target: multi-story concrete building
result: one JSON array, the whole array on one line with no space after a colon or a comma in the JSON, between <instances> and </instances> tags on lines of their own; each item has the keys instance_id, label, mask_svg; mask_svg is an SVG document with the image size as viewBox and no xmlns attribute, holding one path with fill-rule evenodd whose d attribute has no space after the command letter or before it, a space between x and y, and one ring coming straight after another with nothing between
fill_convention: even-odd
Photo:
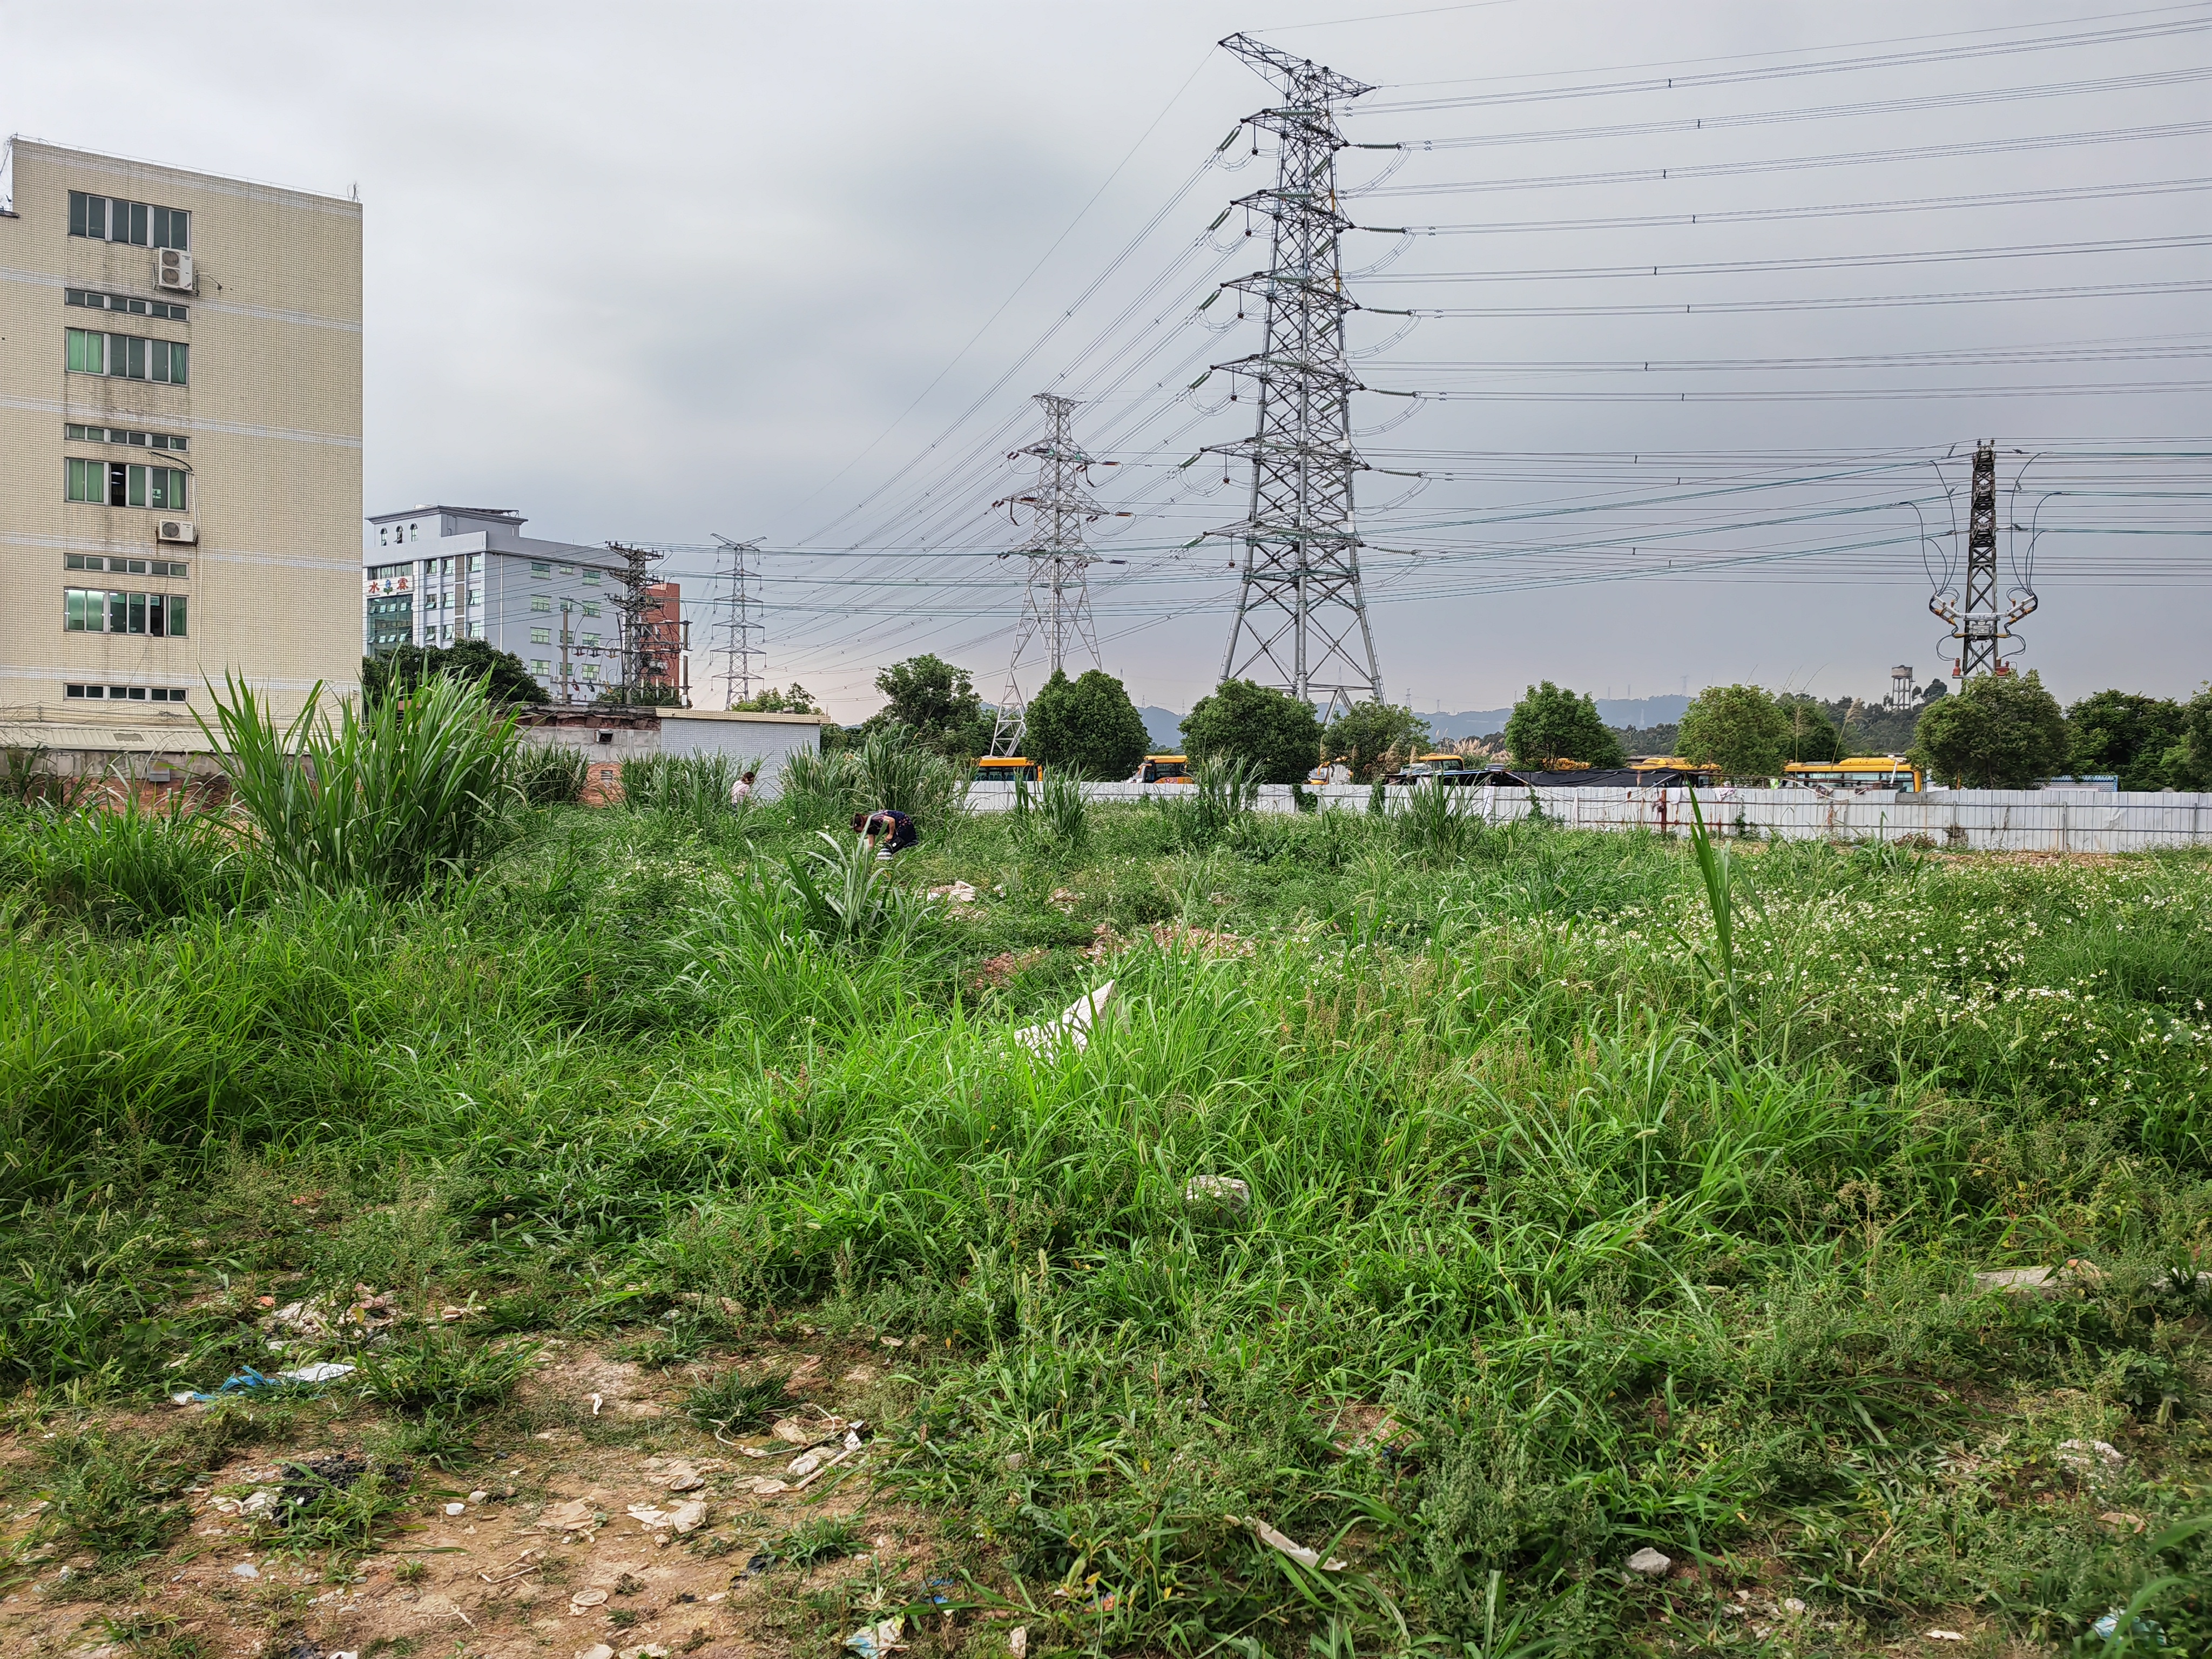
<instances>
[{"instance_id":1,"label":"multi-story concrete building","mask_svg":"<svg viewBox=\"0 0 2212 1659\"><path fill-rule=\"evenodd\" d=\"M477 637L522 659L556 703L590 702L622 680L623 560L608 549L529 538L521 533L526 517L512 510L428 505L369 517L363 544L362 647L372 653L387 652L400 645L444 646ZM659 584L651 591L657 605L647 612L648 641L680 638L679 598L674 584ZM680 685L684 667L676 645L648 646L656 657L665 654L669 681Z\"/></svg>"},{"instance_id":2,"label":"multi-story concrete building","mask_svg":"<svg viewBox=\"0 0 2212 1659\"><path fill-rule=\"evenodd\" d=\"M0 738L81 756L203 747L191 712L232 672L251 682L289 720L316 682L351 691L360 658L352 598L362 477L362 209L356 202L15 139L0 150Z\"/></svg>"}]
</instances>

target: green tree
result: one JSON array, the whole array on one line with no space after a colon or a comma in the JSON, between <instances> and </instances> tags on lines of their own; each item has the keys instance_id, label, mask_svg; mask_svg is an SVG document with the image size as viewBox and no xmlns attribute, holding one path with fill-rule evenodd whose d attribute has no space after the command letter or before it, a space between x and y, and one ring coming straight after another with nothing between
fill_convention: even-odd
<instances>
[{"instance_id":1,"label":"green tree","mask_svg":"<svg viewBox=\"0 0 2212 1659\"><path fill-rule=\"evenodd\" d=\"M2184 706L2175 702L2107 689L2075 703L2065 714L2070 733L2070 769L2075 775L2106 773L2118 775L2121 790L2155 790L2167 787L2166 763L2169 750L2183 741L2186 716Z\"/></svg>"},{"instance_id":2,"label":"green tree","mask_svg":"<svg viewBox=\"0 0 2212 1659\"><path fill-rule=\"evenodd\" d=\"M1844 752L1843 733L1820 703L1806 694L1791 694L1777 700L1786 723L1785 760L1808 763L1832 763L1843 758Z\"/></svg>"},{"instance_id":3,"label":"green tree","mask_svg":"<svg viewBox=\"0 0 2212 1659\"><path fill-rule=\"evenodd\" d=\"M989 748L992 724L968 672L928 653L896 663L876 675L875 687L889 699L887 706L860 727L857 738L848 736L848 744L864 743L867 734L894 726L905 727L913 738L939 755L953 759L969 759Z\"/></svg>"},{"instance_id":4,"label":"green tree","mask_svg":"<svg viewBox=\"0 0 2212 1659\"><path fill-rule=\"evenodd\" d=\"M818 714L823 713L803 686L794 681L788 690L781 691L770 685L751 697L737 701L730 706L732 712L809 714Z\"/></svg>"},{"instance_id":5,"label":"green tree","mask_svg":"<svg viewBox=\"0 0 2212 1659\"><path fill-rule=\"evenodd\" d=\"M1734 778L1769 777L1778 774L1788 750L1790 734L1789 718L1772 696L1759 687L1738 684L1707 688L1689 705L1679 726L1682 757L1696 763L1718 765L1723 775Z\"/></svg>"},{"instance_id":6,"label":"green tree","mask_svg":"<svg viewBox=\"0 0 2212 1659\"><path fill-rule=\"evenodd\" d=\"M483 639L471 639L447 647L402 646L385 655L363 657L360 671L364 702L373 706L394 691L403 694L434 677L467 682L486 680L488 698L495 706L540 704L546 700L546 690L514 654L499 650Z\"/></svg>"},{"instance_id":7,"label":"green tree","mask_svg":"<svg viewBox=\"0 0 2212 1659\"><path fill-rule=\"evenodd\" d=\"M1058 671L1028 703L1024 747L1028 757L1087 781L1118 781L1134 775L1150 744L1146 728L1121 680L1094 668L1073 681Z\"/></svg>"},{"instance_id":8,"label":"green tree","mask_svg":"<svg viewBox=\"0 0 2212 1659\"><path fill-rule=\"evenodd\" d=\"M2212 791L2212 683L2209 683L2184 707L2182 736L2165 751L2160 769L2165 787L2192 791Z\"/></svg>"},{"instance_id":9,"label":"green tree","mask_svg":"<svg viewBox=\"0 0 2212 1659\"><path fill-rule=\"evenodd\" d=\"M1913 757L1934 776L1955 787L2020 789L2068 769L2072 734L2055 698L2043 687L2038 672L2027 674L1980 674L1967 679L1958 693L1926 708L1917 722Z\"/></svg>"},{"instance_id":10,"label":"green tree","mask_svg":"<svg viewBox=\"0 0 2212 1659\"><path fill-rule=\"evenodd\" d=\"M1434 741L1429 723L1407 708L1401 708L1377 699L1369 699L1352 705L1323 731L1322 742L1323 757L1330 762L1344 761L1356 781L1370 781L1384 771L1393 753L1407 757Z\"/></svg>"},{"instance_id":11,"label":"green tree","mask_svg":"<svg viewBox=\"0 0 2212 1659\"><path fill-rule=\"evenodd\" d=\"M1262 687L1249 680L1224 681L1212 694L1198 701L1180 725L1188 751L1194 759L1243 758L1255 764L1262 783L1302 783L1319 760L1322 726L1311 706L1283 692Z\"/></svg>"},{"instance_id":12,"label":"green tree","mask_svg":"<svg viewBox=\"0 0 2212 1659\"><path fill-rule=\"evenodd\" d=\"M1516 765L1552 769L1563 759L1595 767L1620 767L1626 759L1620 737L1602 722L1589 694L1577 694L1547 680L1528 688L1523 698L1516 703L1504 728L1504 738Z\"/></svg>"}]
</instances>

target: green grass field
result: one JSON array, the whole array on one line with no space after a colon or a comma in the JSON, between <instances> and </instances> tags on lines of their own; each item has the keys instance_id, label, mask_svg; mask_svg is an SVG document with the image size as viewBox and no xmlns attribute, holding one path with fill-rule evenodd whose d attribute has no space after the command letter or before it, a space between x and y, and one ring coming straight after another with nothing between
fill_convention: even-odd
<instances>
[{"instance_id":1,"label":"green grass field","mask_svg":"<svg viewBox=\"0 0 2212 1659\"><path fill-rule=\"evenodd\" d=\"M88 1490L89 1444L112 1513L160 1497L117 1414L264 1359L246 1291L392 1293L489 1309L473 1330L656 1340L684 1357L760 1353L796 1328L903 1346L879 1490L941 1523L941 1570L1035 1605L1030 1651L1364 1655L1972 1652L2212 1650L2212 860L2189 855L2066 862L1804 845L1736 846L1725 870L1660 839L1338 812L1278 817L1047 804L1027 817L942 814L887 875L817 839L807 801L732 816L671 796L660 810L527 809L420 891L301 877L212 819L0 813L0 1180L7 1200L0 1367L14 1395L15 1498ZM1026 1048L1012 1036L1110 978L1116 995L1087 1047ZM61 1547L121 1563L163 1544L159 1528L102 1543L88 1525L17 1539L18 1580ZM2092 1262L2047 1299L1977 1291L1975 1271ZM1003 1626L930 1624L915 1651L1005 1652ZM1311 1568L1263 1541L1261 1524L1342 1566ZM1646 1546L1675 1563L1664 1579L1622 1570ZM921 896L959 878L979 890L970 905Z\"/></svg>"}]
</instances>

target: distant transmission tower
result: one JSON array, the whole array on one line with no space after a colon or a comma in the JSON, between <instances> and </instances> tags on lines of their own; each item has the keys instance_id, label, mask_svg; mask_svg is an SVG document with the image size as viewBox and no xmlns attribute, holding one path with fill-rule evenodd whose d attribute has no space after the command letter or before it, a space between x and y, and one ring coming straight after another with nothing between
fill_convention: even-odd
<instances>
[{"instance_id":1,"label":"distant transmission tower","mask_svg":"<svg viewBox=\"0 0 2212 1659\"><path fill-rule=\"evenodd\" d=\"M995 504L1028 508L1031 525L1030 537L1006 556L1025 556L1028 562L1023 613L1016 633L1005 690L997 709L990 754L999 756L1019 755L1026 731L1026 698L1018 682L1024 655L1041 637L1045 646L1044 678L1060 672L1077 647L1097 666L1099 657L1090 608L1085 573L1096 558L1084 547L1085 526L1106 513L1086 489L1088 469L1097 464L1075 444L1070 430L1075 400L1042 392L1034 398L1047 416L1047 433L1042 441L1013 453L1038 459L1038 477L1033 491Z\"/></svg>"},{"instance_id":2,"label":"distant transmission tower","mask_svg":"<svg viewBox=\"0 0 2212 1659\"><path fill-rule=\"evenodd\" d=\"M1258 408L1254 436L1215 449L1250 461L1252 487L1245 520L1209 533L1243 544L1240 596L1224 664L1223 678L1250 678L1318 705L1325 720L1358 700L1382 700L1384 690L1364 608L1354 521L1353 478L1365 465L1352 447L1349 398L1355 386L1345 351L1345 315L1357 307L1343 289L1339 238L1352 223L1337 208L1335 155L1346 144L1333 106L1373 88L1238 33L1219 43L1279 88L1283 103L1247 118L1279 140L1278 183L1237 203L1273 220L1270 269L1228 283L1265 305L1265 338L1258 355L1218 367L1256 383Z\"/></svg>"},{"instance_id":3,"label":"distant transmission tower","mask_svg":"<svg viewBox=\"0 0 2212 1659\"><path fill-rule=\"evenodd\" d=\"M724 666L719 675L722 708L726 710L754 696L762 650L758 575L750 561L759 551L761 538L741 543L718 533L715 538L720 548L711 634L711 648L721 656Z\"/></svg>"},{"instance_id":4,"label":"distant transmission tower","mask_svg":"<svg viewBox=\"0 0 2212 1659\"><path fill-rule=\"evenodd\" d=\"M1951 625L1959 652L1952 672L1963 678L1982 672L2008 673L2001 642L2012 639L2011 626L2037 609L2038 599L2024 584L2011 589L2001 611L1997 596L1996 465L1993 442L1979 442L1974 456L1968 520L1967 559L1963 605L1948 586L1931 597L1929 610Z\"/></svg>"},{"instance_id":5,"label":"distant transmission tower","mask_svg":"<svg viewBox=\"0 0 2212 1659\"><path fill-rule=\"evenodd\" d=\"M621 644L622 695L626 701L636 702L641 693L673 684L672 665L678 648L675 620L665 611L663 599L654 593L653 569L665 556L657 549L610 542L607 548L623 560L623 595L616 603L622 619Z\"/></svg>"}]
</instances>

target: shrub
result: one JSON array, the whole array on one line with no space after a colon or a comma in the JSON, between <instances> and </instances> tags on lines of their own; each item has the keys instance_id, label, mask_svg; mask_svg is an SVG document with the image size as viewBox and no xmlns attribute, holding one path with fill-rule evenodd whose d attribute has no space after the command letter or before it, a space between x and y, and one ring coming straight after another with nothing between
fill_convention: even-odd
<instances>
[{"instance_id":1,"label":"shrub","mask_svg":"<svg viewBox=\"0 0 2212 1659\"><path fill-rule=\"evenodd\" d=\"M535 807L574 805L581 799L588 782L590 763L581 750L558 744L523 742L516 747L512 775L514 786L526 804Z\"/></svg>"},{"instance_id":2,"label":"shrub","mask_svg":"<svg viewBox=\"0 0 2212 1659\"><path fill-rule=\"evenodd\" d=\"M356 885L391 895L410 894L441 877L466 874L495 852L507 834L510 768L517 738L513 716L494 714L483 686L434 676L404 697L388 697L364 710L347 702L335 726L321 710L321 685L312 690L298 719L281 732L269 708L245 680L232 676L216 706L221 738L200 719L201 728L222 750L236 796L255 823L261 847L276 872L300 885L323 890Z\"/></svg>"},{"instance_id":3,"label":"shrub","mask_svg":"<svg viewBox=\"0 0 2212 1659\"><path fill-rule=\"evenodd\" d=\"M360 1351L357 1376L367 1392L380 1402L416 1417L474 1412L501 1403L509 1397L539 1351L535 1344L512 1340L495 1344L480 1343L453 1326L427 1325L412 1335L396 1334L386 1346Z\"/></svg>"},{"instance_id":4,"label":"shrub","mask_svg":"<svg viewBox=\"0 0 2212 1659\"><path fill-rule=\"evenodd\" d=\"M1470 789L1443 786L1429 780L1416 786L1407 793L1401 810L1390 820L1401 847L1433 862L1450 864L1466 857L1479 842L1484 825L1472 808L1478 798Z\"/></svg>"},{"instance_id":5,"label":"shrub","mask_svg":"<svg viewBox=\"0 0 2212 1659\"><path fill-rule=\"evenodd\" d=\"M727 757L718 755L658 756L623 761L620 769L623 805L632 811L650 812L708 829L719 825L732 810L731 792L742 769Z\"/></svg>"},{"instance_id":6,"label":"shrub","mask_svg":"<svg viewBox=\"0 0 2212 1659\"><path fill-rule=\"evenodd\" d=\"M258 866L221 818L176 799L161 810L141 806L134 790L118 809L95 804L69 810L43 805L0 819L0 875L34 890L47 904L105 921L154 926L208 910L231 910L245 902L259 886Z\"/></svg>"},{"instance_id":7,"label":"shrub","mask_svg":"<svg viewBox=\"0 0 2212 1659\"><path fill-rule=\"evenodd\" d=\"M1192 787L1152 797L1152 808L1168 821L1175 844L1188 851L1206 851L1230 835L1251 811L1260 787L1259 767L1246 759L1215 757L1199 761L1192 767Z\"/></svg>"},{"instance_id":8,"label":"shrub","mask_svg":"<svg viewBox=\"0 0 2212 1659\"><path fill-rule=\"evenodd\" d=\"M786 1375L766 1371L750 1377L734 1369L692 1389L685 1397L684 1410L701 1428L740 1433L770 1421L796 1401Z\"/></svg>"}]
</instances>

